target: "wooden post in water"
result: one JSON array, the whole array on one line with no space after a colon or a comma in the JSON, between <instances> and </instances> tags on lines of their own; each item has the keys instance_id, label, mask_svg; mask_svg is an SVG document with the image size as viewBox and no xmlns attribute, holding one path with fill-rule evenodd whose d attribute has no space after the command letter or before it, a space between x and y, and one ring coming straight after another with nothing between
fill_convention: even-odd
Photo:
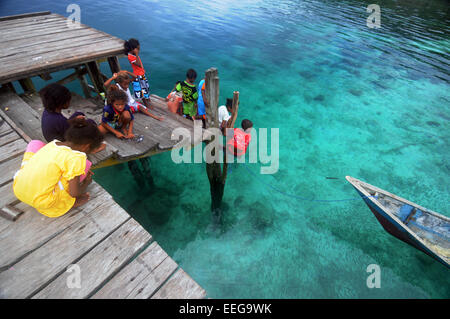
<instances>
[{"instance_id":1,"label":"wooden post in water","mask_svg":"<svg viewBox=\"0 0 450 319\"><path fill-rule=\"evenodd\" d=\"M120 64L118 59L117 56L113 56L115 57L110 57L109 56L108 61L112 74L117 73L120 71Z\"/></svg>"},{"instance_id":2,"label":"wooden post in water","mask_svg":"<svg viewBox=\"0 0 450 319\"><path fill-rule=\"evenodd\" d=\"M205 82L205 103L207 122L206 129L213 128L219 129L220 124L218 120L219 87L218 69L214 68L211 68L206 71ZM224 164L222 168L219 162L206 163L207 175L210 183L211 201L211 209L214 214L220 217L221 213L221 207L227 173L226 155L224 151ZM232 119L229 123L234 125L237 115L239 96L239 92L234 92L233 103L233 112ZM206 142L207 146L210 143L214 142L214 136L212 136L211 140Z\"/></svg>"},{"instance_id":3,"label":"wooden post in water","mask_svg":"<svg viewBox=\"0 0 450 319\"><path fill-rule=\"evenodd\" d=\"M97 93L105 92L105 89L103 84L104 82L103 78L102 78L100 70L96 61L91 62L87 63L87 68L89 75Z\"/></svg>"},{"instance_id":4,"label":"wooden post in water","mask_svg":"<svg viewBox=\"0 0 450 319\"><path fill-rule=\"evenodd\" d=\"M36 93L36 89L31 79L32 78L27 78L19 80L19 82L25 93Z\"/></svg>"}]
</instances>

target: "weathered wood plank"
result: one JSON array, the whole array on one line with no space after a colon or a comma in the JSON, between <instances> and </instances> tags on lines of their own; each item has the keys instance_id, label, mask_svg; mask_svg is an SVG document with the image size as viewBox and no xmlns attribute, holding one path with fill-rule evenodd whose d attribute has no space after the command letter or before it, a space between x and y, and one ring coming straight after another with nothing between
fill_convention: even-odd
<instances>
[{"instance_id":1,"label":"weathered wood plank","mask_svg":"<svg viewBox=\"0 0 450 319\"><path fill-rule=\"evenodd\" d=\"M23 34L27 34L27 36L39 34L48 34L52 32L57 32L66 31L70 29L66 21L56 21L52 22L38 26L32 26L20 28L15 28L2 32L2 37L7 41L12 40L23 35ZM81 29L81 26L77 26L73 29Z\"/></svg>"},{"instance_id":2,"label":"weathered wood plank","mask_svg":"<svg viewBox=\"0 0 450 319\"><path fill-rule=\"evenodd\" d=\"M24 27L40 25L55 21L59 21L62 19L59 17L44 16L42 17L38 17L28 20L24 21L25 19L18 20L12 21L8 21L11 23L0 22L0 32L2 31L6 31L10 29L18 29Z\"/></svg>"},{"instance_id":3,"label":"weathered wood plank","mask_svg":"<svg viewBox=\"0 0 450 319\"><path fill-rule=\"evenodd\" d=\"M37 56L33 58L24 60L17 59L16 69L9 65L4 65L0 70L2 72L0 75L0 83L8 82L23 77L31 76L31 74L38 74L43 72L41 71L53 72L52 68L56 69L62 66L66 66L63 68L69 68L76 64L116 55L122 53L123 44L121 42L108 40L103 42L106 45L87 45L80 48L73 49L65 49L58 52L48 53L42 56Z\"/></svg>"},{"instance_id":4,"label":"weathered wood plank","mask_svg":"<svg viewBox=\"0 0 450 319\"><path fill-rule=\"evenodd\" d=\"M81 275L81 287L77 289L71 289L67 287L67 280L70 273L65 272L37 294L32 297L35 299L46 299L50 298L65 299L73 299L86 298L102 284L106 280L122 268L124 264L130 260L138 251L152 239L151 235L146 232L135 220L130 219L123 225L76 263L80 267Z\"/></svg>"},{"instance_id":5,"label":"weathered wood plank","mask_svg":"<svg viewBox=\"0 0 450 319\"><path fill-rule=\"evenodd\" d=\"M8 228L4 228L6 221L0 221L0 247L2 247L2 253L0 256L0 271L6 267L14 264L24 256L41 246L56 235L87 215L92 213L95 214L95 210L100 210L111 205L111 196L105 192L105 194L92 199L84 206L70 211L61 217L55 218L50 218L43 215L38 212L33 208L21 202L17 207L24 211L24 215L12 224L8 224Z\"/></svg>"},{"instance_id":6,"label":"weathered wood plank","mask_svg":"<svg viewBox=\"0 0 450 319\"><path fill-rule=\"evenodd\" d=\"M9 204L13 204L14 205L18 201L14 194L12 186L12 182L9 182L4 185L0 187L0 208L4 206Z\"/></svg>"},{"instance_id":7,"label":"weathered wood plank","mask_svg":"<svg viewBox=\"0 0 450 319\"><path fill-rule=\"evenodd\" d=\"M98 299L103 299L107 298L112 299L135 298L149 298L154 292L177 268L178 266L155 241L150 246L128 265L125 267L104 286L91 298Z\"/></svg>"},{"instance_id":8,"label":"weathered wood plank","mask_svg":"<svg viewBox=\"0 0 450 319\"><path fill-rule=\"evenodd\" d=\"M61 51L69 52L67 50L71 49L80 51L85 47L93 48L96 45L97 50L111 44L112 39L110 37L99 34L92 34L79 39L70 39L43 45L31 46L23 49L19 52L13 53L7 56L0 57L0 63L12 63L13 61L16 63L28 63L39 57L44 60L48 60L47 56L61 56ZM85 51L84 54L89 53L89 51Z\"/></svg>"},{"instance_id":9,"label":"weathered wood plank","mask_svg":"<svg viewBox=\"0 0 450 319\"><path fill-rule=\"evenodd\" d=\"M11 131L10 133L3 135L0 138L0 147L2 147L4 145L8 144L21 138L15 131Z\"/></svg>"},{"instance_id":10,"label":"weathered wood plank","mask_svg":"<svg viewBox=\"0 0 450 319\"><path fill-rule=\"evenodd\" d=\"M5 183L10 181L12 180L14 175L20 168L22 157L16 157L12 159L1 163L0 164L0 173L1 171L0 178L0 185L4 185Z\"/></svg>"},{"instance_id":11,"label":"weathered wood plank","mask_svg":"<svg viewBox=\"0 0 450 319\"><path fill-rule=\"evenodd\" d=\"M206 297L206 292L188 275L180 268L151 298L154 299L202 299Z\"/></svg>"},{"instance_id":12,"label":"weathered wood plank","mask_svg":"<svg viewBox=\"0 0 450 319\"><path fill-rule=\"evenodd\" d=\"M40 16L45 15L49 15L52 13L49 11L44 11L40 12L28 13L23 14L13 15L8 16L0 17L0 21L5 21L18 19L22 19L26 18Z\"/></svg>"},{"instance_id":13,"label":"weathered wood plank","mask_svg":"<svg viewBox=\"0 0 450 319\"><path fill-rule=\"evenodd\" d=\"M124 223L130 218L128 214L114 202L110 202L97 209L95 214L90 214L80 220L66 229L51 240L28 255L20 261L0 274L0 281L2 284L0 288L0 298L27 298L31 297L38 292L53 280L58 275L65 271L68 265L75 263L84 255L94 248L101 241L108 236L117 228ZM73 245L68 245L68 243L73 243Z\"/></svg>"},{"instance_id":14,"label":"weathered wood plank","mask_svg":"<svg viewBox=\"0 0 450 319\"><path fill-rule=\"evenodd\" d=\"M39 114L28 105L17 95L11 92L0 93L0 107L3 111L8 107L8 111L4 111L6 115L13 120L18 127L25 132L25 134L34 139L45 141L42 133L41 126L41 122Z\"/></svg>"},{"instance_id":15,"label":"weathered wood plank","mask_svg":"<svg viewBox=\"0 0 450 319\"><path fill-rule=\"evenodd\" d=\"M0 118L0 136L3 136L8 134L14 131L8 123L2 118Z\"/></svg>"},{"instance_id":16,"label":"weathered wood plank","mask_svg":"<svg viewBox=\"0 0 450 319\"><path fill-rule=\"evenodd\" d=\"M27 144L24 140L20 139L19 139L12 142L2 146L0 150L0 163L4 162L12 158L20 156L24 154Z\"/></svg>"},{"instance_id":17,"label":"weathered wood plank","mask_svg":"<svg viewBox=\"0 0 450 319\"><path fill-rule=\"evenodd\" d=\"M31 46L38 45L45 45L49 43L56 42L67 39L74 39L85 36L97 34L94 29L88 28L87 29L75 30L71 30L61 33L43 35L41 34L33 37L31 42L29 38L23 39L14 39L7 42L8 45L14 48L23 50ZM0 48L0 56L4 56L10 53L7 46L3 48Z\"/></svg>"}]
</instances>

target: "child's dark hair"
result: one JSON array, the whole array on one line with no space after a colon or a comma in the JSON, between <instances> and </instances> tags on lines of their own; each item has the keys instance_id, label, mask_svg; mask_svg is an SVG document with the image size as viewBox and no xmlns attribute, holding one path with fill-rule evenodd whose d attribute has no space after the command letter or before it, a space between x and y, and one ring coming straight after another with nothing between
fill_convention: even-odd
<instances>
[{"instance_id":1,"label":"child's dark hair","mask_svg":"<svg viewBox=\"0 0 450 319\"><path fill-rule=\"evenodd\" d=\"M189 69L186 74L186 77L191 80L195 80L197 78L197 74L195 70L193 69Z\"/></svg>"},{"instance_id":2,"label":"child's dark hair","mask_svg":"<svg viewBox=\"0 0 450 319\"><path fill-rule=\"evenodd\" d=\"M133 38L132 38L127 41L124 42L124 47L126 55L127 54L131 51L138 47L140 44L138 40Z\"/></svg>"},{"instance_id":3,"label":"child's dark hair","mask_svg":"<svg viewBox=\"0 0 450 319\"><path fill-rule=\"evenodd\" d=\"M253 123L249 120L248 119L244 119L243 121L242 119L241 125L244 130L244 131L248 129L248 128L252 128L253 127Z\"/></svg>"},{"instance_id":4,"label":"child's dark hair","mask_svg":"<svg viewBox=\"0 0 450 319\"><path fill-rule=\"evenodd\" d=\"M45 109L51 112L55 112L57 108L62 108L65 104L70 102L71 98L71 94L69 90L65 87L61 85L56 83L52 83L40 90L39 94Z\"/></svg>"},{"instance_id":5,"label":"child's dark hair","mask_svg":"<svg viewBox=\"0 0 450 319\"><path fill-rule=\"evenodd\" d=\"M75 118L70 121L70 126L65 133L64 137L66 141L72 142L77 145L90 144L89 152L99 147L104 139L103 134L99 130L96 124L83 118Z\"/></svg>"},{"instance_id":6,"label":"child's dark hair","mask_svg":"<svg viewBox=\"0 0 450 319\"><path fill-rule=\"evenodd\" d=\"M107 98L107 103L112 106L114 102L118 100L123 101L126 103L128 103L128 97L126 93L122 90L117 87L116 85L112 85L109 89L108 91Z\"/></svg>"},{"instance_id":7,"label":"child's dark hair","mask_svg":"<svg viewBox=\"0 0 450 319\"><path fill-rule=\"evenodd\" d=\"M226 100L226 107L228 108L232 108L232 104L233 100L234 99L228 98Z\"/></svg>"}]
</instances>

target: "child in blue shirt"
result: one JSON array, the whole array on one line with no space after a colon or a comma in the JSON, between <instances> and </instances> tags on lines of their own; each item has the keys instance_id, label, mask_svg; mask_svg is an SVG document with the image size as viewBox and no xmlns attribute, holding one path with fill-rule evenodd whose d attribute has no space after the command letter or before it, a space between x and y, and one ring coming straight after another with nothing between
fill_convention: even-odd
<instances>
[{"instance_id":1,"label":"child in blue shirt","mask_svg":"<svg viewBox=\"0 0 450 319\"><path fill-rule=\"evenodd\" d=\"M102 122L99 126L99 129L102 134L106 134L109 132L113 134L120 139L124 138L127 139L131 139L135 137L133 133L133 127L134 117L130 108L127 104L128 98L126 93L115 86L113 86L109 89L107 100L108 104L103 108Z\"/></svg>"}]
</instances>

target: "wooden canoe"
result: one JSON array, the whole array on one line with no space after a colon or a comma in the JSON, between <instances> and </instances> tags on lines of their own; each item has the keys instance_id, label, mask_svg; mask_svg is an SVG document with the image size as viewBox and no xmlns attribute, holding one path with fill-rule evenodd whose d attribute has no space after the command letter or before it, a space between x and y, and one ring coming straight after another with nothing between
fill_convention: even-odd
<instances>
[{"instance_id":1,"label":"wooden canoe","mask_svg":"<svg viewBox=\"0 0 450 319\"><path fill-rule=\"evenodd\" d=\"M424 252L450 268L450 218L442 215L381 189L347 175L346 178L358 192L379 222L387 232L401 240Z\"/></svg>"}]
</instances>

